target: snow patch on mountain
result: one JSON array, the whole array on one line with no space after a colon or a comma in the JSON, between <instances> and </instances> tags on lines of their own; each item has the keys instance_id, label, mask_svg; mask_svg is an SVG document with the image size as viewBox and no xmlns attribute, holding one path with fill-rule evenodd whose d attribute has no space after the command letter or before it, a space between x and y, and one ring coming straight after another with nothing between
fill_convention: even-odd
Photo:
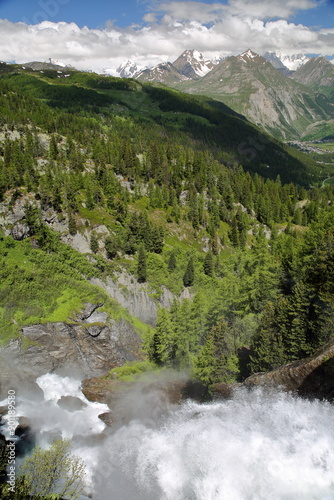
<instances>
[{"instance_id":1,"label":"snow patch on mountain","mask_svg":"<svg viewBox=\"0 0 334 500\"><path fill-rule=\"evenodd\" d=\"M252 50L249 49L238 56L237 57L238 59L246 63L250 61L254 60L260 56L252 51Z\"/></svg>"},{"instance_id":2,"label":"snow patch on mountain","mask_svg":"<svg viewBox=\"0 0 334 500\"><path fill-rule=\"evenodd\" d=\"M134 76L135 74L144 69L146 68L142 66L138 66L134 61L128 60L120 64L116 70L116 71L121 78L130 78Z\"/></svg>"},{"instance_id":3,"label":"snow patch on mountain","mask_svg":"<svg viewBox=\"0 0 334 500\"><path fill-rule=\"evenodd\" d=\"M173 63L173 65L180 73L188 78L195 79L200 78L204 76L211 71L211 70L220 60L213 60L205 59L202 54L198 51L193 49L194 50L185 50Z\"/></svg>"},{"instance_id":4,"label":"snow patch on mountain","mask_svg":"<svg viewBox=\"0 0 334 500\"><path fill-rule=\"evenodd\" d=\"M309 61L309 57L308 57L304 54L293 54L289 55L281 52L273 52L269 54L272 54L278 58L282 63L285 67L292 71L295 71L307 62Z\"/></svg>"}]
</instances>

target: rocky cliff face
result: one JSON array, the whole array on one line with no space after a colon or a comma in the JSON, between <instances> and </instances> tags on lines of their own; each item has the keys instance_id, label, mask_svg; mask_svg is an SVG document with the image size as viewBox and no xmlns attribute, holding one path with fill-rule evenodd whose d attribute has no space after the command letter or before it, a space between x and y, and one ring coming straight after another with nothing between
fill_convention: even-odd
<instances>
[{"instance_id":1,"label":"rocky cliff face","mask_svg":"<svg viewBox=\"0 0 334 500\"><path fill-rule=\"evenodd\" d=\"M305 85L308 85L315 88L324 87L332 87L334 83L334 67L332 63L324 57L315 57L317 58L312 58L304 65L297 70L293 75L293 79Z\"/></svg>"},{"instance_id":2,"label":"rocky cliff face","mask_svg":"<svg viewBox=\"0 0 334 500\"><path fill-rule=\"evenodd\" d=\"M154 301L150 295L150 291L147 284L143 284L136 282L132 276L124 272L120 273L115 273L113 279L108 277L105 282L95 278L91 280L92 283L105 289L111 297L115 299L119 304L128 310L131 315L139 319L143 322L151 326L155 326L157 317L158 308L163 307L168 309L171 305L174 299L181 300L190 299L191 295L188 288L184 289L180 296L174 296L167 288L163 287L159 299Z\"/></svg>"},{"instance_id":3,"label":"rocky cliff face","mask_svg":"<svg viewBox=\"0 0 334 500\"><path fill-rule=\"evenodd\" d=\"M10 387L19 387L22 382L30 381L47 372L57 372L71 375L75 374L82 377L101 375L116 366L120 366L125 362L140 358L141 339L131 324L124 320L106 322L105 313L100 313L96 305L93 312L86 317L78 318L78 323L49 323L41 325L35 325L23 328L21 337L10 341L8 345L0 349L1 368L0 366L1 388L6 391Z\"/></svg>"},{"instance_id":4,"label":"rocky cliff face","mask_svg":"<svg viewBox=\"0 0 334 500\"><path fill-rule=\"evenodd\" d=\"M26 215L25 205L30 204L35 205L40 208L40 203L34 197L32 193L24 193L13 203L9 195L0 206L0 227L5 235L10 235L16 240L22 240L32 235L31 232L25 221ZM49 209L41 211L43 222L50 228L60 234L61 241L83 254L92 253L90 246L90 242L92 230L85 227L83 219L77 220L80 228L74 235L69 233L68 220L64 213L58 213L50 207ZM109 235L109 231L106 226L101 224L94 226L94 232L97 236L99 241L99 251L105 256L104 243L105 237Z\"/></svg>"}]
</instances>

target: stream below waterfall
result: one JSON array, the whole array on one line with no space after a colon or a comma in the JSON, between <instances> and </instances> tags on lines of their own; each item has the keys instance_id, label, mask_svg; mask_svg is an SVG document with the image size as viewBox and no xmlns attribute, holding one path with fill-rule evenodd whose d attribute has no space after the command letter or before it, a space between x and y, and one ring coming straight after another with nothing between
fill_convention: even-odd
<instances>
[{"instance_id":1,"label":"stream below waterfall","mask_svg":"<svg viewBox=\"0 0 334 500\"><path fill-rule=\"evenodd\" d=\"M54 374L45 374L36 381L44 393L44 401L23 392L18 403L18 414L29 418L37 435L37 443L43 447L59 437L72 438L73 452L85 461L88 473L86 495L95 500L334 500L334 406L326 402L310 401L276 391L265 391L259 388L250 391L242 389L236 391L232 399L205 404L198 404L191 401L159 411L157 398L148 399L141 403L136 392L128 400L136 410L131 418L108 429L97 416L109 410L107 405L89 402L80 391L80 381ZM82 407L71 411L56 404L62 396L72 396L82 401Z\"/></svg>"}]
</instances>

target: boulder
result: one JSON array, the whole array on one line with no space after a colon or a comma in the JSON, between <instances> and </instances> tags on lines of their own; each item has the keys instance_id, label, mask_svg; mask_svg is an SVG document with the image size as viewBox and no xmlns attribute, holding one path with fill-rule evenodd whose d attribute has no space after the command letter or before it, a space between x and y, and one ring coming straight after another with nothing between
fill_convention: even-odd
<instances>
[{"instance_id":1,"label":"boulder","mask_svg":"<svg viewBox=\"0 0 334 500\"><path fill-rule=\"evenodd\" d=\"M74 412L82 410L83 408L87 406L87 404L83 401L77 397L71 396L63 396L57 401L57 405L61 408L66 410L70 412Z\"/></svg>"},{"instance_id":2,"label":"boulder","mask_svg":"<svg viewBox=\"0 0 334 500\"><path fill-rule=\"evenodd\" d=\"M280 387L284 390L297 392L299 395L328 399L333 400L334 394L334 338L312 356L303 360L295 361L278 368L267 373L257 373L249 377L244 381L243 385L250 387L255 385L274 386Z\"/></svg>"},{"instance_id":3,"label":"boulder","mask_svg":"<svg viewBox=\"0 0 334 500\"><path fill-rule=\"evenodd\" d=\"M110 427L113 425L114 421L113 415L112 412L106 412L99 415L98 414L98 418L103 421L106 425L106 426Z\"/></svg>"}]
</instances>

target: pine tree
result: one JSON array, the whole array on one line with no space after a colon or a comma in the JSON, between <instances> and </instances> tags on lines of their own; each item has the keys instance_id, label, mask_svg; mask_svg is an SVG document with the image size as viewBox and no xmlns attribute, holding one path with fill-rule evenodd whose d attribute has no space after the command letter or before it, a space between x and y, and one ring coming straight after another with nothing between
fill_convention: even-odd
<instances>
[{"instance_id":1,"label":"pine tree","mask_svg":"<svg viewBox=\"0 0 334 500\"><path fill-rule=\"evenodd\" d=\"M172 272L176 269L176 255L175 251L172 251L169 258L168 263L168 269L171 273Z\"/></svg>"},{"instance_id":2,"label":"pine tree","mask_svg":"<svg viewBox=\"0 0 334 500\"><path fill-rule=\"evenodd\" d=\"M95 254L97 253L99 249L99 245L96 233L94 232L92 232L90 238L90 247L91 251Z\"/></svg>"},{"instance_id":3,"label":"pine tree","mask_svg":"<svg viewBox=\"0 0 334 500\"><path fill-rule=\"evenodd\" d=\"M114 239L110 236L108 236L105 240L105 251L106 249L107 256L109 259L113 259L116 257L117 253L117 246Z\"/></svg>"},{"instance_id":4,"label":"pine tree","mask_svg":"<svg viewBox=\"0 0 334 500\"><path fill-rule=\"evenodd\" d=\"M287 300L283 297L281 302L275 306L272 302L268 302L264 309L262 319L256 334L253 339L251 346L252 355L250 357L250 362L249 366L251 373L266 371L269 371L287 362L284 350L283 339L284 333L283 318L278 319L278 308L282 306L284 311L288 306Z\"/></svg>"},{"instance_id":5,"label":"pine tree","mask_svg":"<svg viewBox=\"0 0 334 500\"><path fill-rule=\"evenodd\" d=\"M188 262L187 267L183 276L183 283L185 287L189 287L193 285L194 279L194 266L193 257L190 257L189 261Z\"/></svg>"},{"instance_id":6,"label":"pine tree","mask_svg":"<svg viewBox=\"0 0 334 500\"><path fill-rule=\"evenodd\" d=\"M222 318L211 329L208 334L204 345L200 351L195 363L194 373L202 382L209 386L222 382L234 382L239 372L237 356L234 351L233 340L231 337L227 323Z\"/></svg>"},{"instance_id":7,"label":"pine tree","mask_svg":"<svg viewBox=\"0 0 334 500\"><path fill-rule=\"evenodd\" d=\"M146 254L146 253L143 245L140 245L138 251L137 275L137 281L140 283L146 282L147 278Z\"/></svg>"},{"instance_id":8,"label":"pine tree","mask_svg":"<svg viewBox=\"0 0 334 500\"><path fill-rule=\"evenodd\" d=\"M169 312L165 309L161 307L158 311L156 328L152 339L150 359L157 364L160 365L172 366L173 364L175 353L175 337Z\"/></svg>"},{"instance_id":9,"label":"pine tree","mask_svg":"<svg viewBox=\"0 0 334 500\"><path fill-rule=\"evenodd\" d=\"M213 276L214 266L213 256L212 252L209 251L206 255L204 260L203 267L204 273L208 276L212 277Z\"/></svg>"}]
</instances>

